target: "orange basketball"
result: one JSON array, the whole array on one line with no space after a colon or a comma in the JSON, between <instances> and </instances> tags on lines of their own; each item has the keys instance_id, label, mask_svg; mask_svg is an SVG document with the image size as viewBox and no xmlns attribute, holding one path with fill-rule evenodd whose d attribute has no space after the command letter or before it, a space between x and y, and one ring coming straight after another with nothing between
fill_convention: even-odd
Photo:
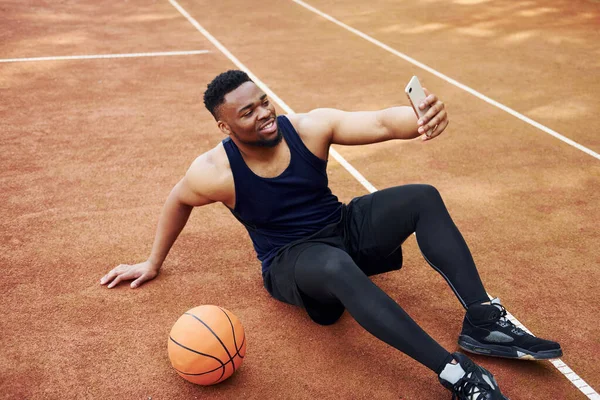
<instances>
[{"instance_id":1,"label":"orange basketball","mask_svg":"<svg viewBox=\"0 0 600 400\"><path fill-rule=\"evenodd\" d=\"M190 382L202 385L212 385L223 381L232 375L241 365L246 352L246 345L244 329L238 318L228 310L212 305L202 305L189 310L178 319L172 328L168 342L168 354L172 365L179 375Z\"/></svg>"}]
</instances>

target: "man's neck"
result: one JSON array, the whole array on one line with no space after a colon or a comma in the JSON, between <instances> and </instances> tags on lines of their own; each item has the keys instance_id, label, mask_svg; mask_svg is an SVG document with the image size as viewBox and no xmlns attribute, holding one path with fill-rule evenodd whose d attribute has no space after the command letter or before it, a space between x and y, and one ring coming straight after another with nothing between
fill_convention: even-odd
<instances>
[{"instance_id":1,"label":"man's neck","mask_svg":"<svg viewBox=\"0 0 600 400\"><path fill-rule=\"evenodd\" d=\"M242 154L245 160L250 160L260 162L268 162L274 160L277 156L285 140L281 140L276 146L272 147L263 147L250 145L242 143L238 141L234 138L232 139Z\"/></svg>"}]
</instances>

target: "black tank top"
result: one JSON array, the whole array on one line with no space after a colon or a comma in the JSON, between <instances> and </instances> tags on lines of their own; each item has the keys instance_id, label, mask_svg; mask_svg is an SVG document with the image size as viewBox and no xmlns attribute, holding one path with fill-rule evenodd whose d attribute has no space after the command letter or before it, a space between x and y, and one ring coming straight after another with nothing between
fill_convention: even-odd
<instances>
[{"instance_id":1,"label":"black tank top","mask_svg":"<svg viewBox=\"0 0 600 400\"><path fill-rule=\"evenodd\" d=\"M279 176L272 178L264 178L257 175L246 165L238 148L229 137L222 141L232 170L235 187L235 207L231 212L246 228L253 243L258 258L262 263L263 276L268 269L271 261L278 249L294 241L311 235L328 225L340 221L342 204L329 188L326 170L327 161L320 159L308 150L287 117L278 115L277 120L279 129L290 150L291 157L289 165Z\"/></svg>"}]
</instances>

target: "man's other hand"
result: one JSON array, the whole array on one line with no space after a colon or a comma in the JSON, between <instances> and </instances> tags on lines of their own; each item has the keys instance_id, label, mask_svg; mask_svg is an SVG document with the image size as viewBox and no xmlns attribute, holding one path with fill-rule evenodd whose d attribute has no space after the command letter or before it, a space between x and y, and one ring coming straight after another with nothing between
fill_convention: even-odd
<instances>
[{"instance_id":1,"label":"man's other hand","mask_svg":"<svg viewBox=\"0 0 600 400\"><path fill-rule=\"evenodd\" d=\"M145 282L155 278L158 275L159 269L148 261L132 265L122 264L114 268L100 279L100 284L103 285L107 284L109 289L114 287L122 281L134 280L130 285L131 288L136 288Z\"/></svg>"}]
</instances>

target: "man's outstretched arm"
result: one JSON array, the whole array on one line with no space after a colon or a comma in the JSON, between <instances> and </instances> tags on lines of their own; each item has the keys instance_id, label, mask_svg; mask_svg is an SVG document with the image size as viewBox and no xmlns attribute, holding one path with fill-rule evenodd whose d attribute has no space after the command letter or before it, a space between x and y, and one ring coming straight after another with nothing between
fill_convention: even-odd
<instances>
[{"instance_id":1,"label":"man's outstretched arm","mask_svg":"<svg viewBox=\"0 0 600 400\"><path fill-rule=\"evenodd\" d=\"M412 107L406 106L394 107L376 111L349 112L333 109L317 109L305 114L312 123L313 127L319 127L329 133L329 144L358 145L375 143L395 139L413 139L419 136L423 136L423 140L428 140L440 135L448 125L448 115L444 104L433 94L426 92L428 96L423 103L415 106L425 109L431 107L423 118L418 119Z\"/></svg>"}]
</instances>

